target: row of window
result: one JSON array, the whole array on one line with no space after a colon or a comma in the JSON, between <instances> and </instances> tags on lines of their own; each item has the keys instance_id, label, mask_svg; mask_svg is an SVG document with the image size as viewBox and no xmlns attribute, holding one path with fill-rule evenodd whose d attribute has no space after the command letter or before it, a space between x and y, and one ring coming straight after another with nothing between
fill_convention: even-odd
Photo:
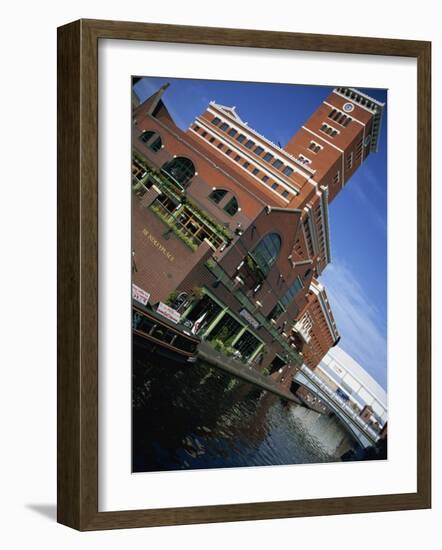
<instances>
[{"instance_id":1,"label":"row of window","mask_svg":"<svg viewBox=\"0 0 442 550\"><path fill-rule=\"evenodd\" d=\"M294 171L290 166L286 165L279 159L275 158L273 154L265 150L261 145L257 145L252 139L247 139L246 135L242 134L234 128L230 128L228 124L224 122L223 123L219 117L214 117L212 120L212 124L219 127L223 131L224 131L231 137L236 139L240 143L267 162L287 176L291 176Z\"/></svg>"},{"instance_id":2,"label":"row of window","mask_svg":"<svg viewBox=\"0 0 442 550\"><path fill-rule=\"evenodd\" d=\"M331 126L323 122L319 130L331 137L335 137L338 133L339 135L339 131Z\"/></svg>"},{"instance_id":3,"label":"row of window","mask_svg":"<svg viewBox=\"0 0 442 550\"><path fill-rule=\"evenodd\" d=\"M246 160L240 155L236 154L233 158L234 161L241 165L244 169L249 170L251 174L258 177L268 186L272 189L280 193L282 197L287 198L290 194L288 190L284 189L284 187L273 181L273 183L266 174L261 174L259 169ZM233 150L224 145L221 141L215 146L222 151L228 156L232 156ZM284 175L290 176L294 170L287 166L283 170ZM284 164L279 159L275 159L274 165L277 169ZM208 134L205 130L200 133L200 137L206 138ZM213 136L209 138L209 143L214 143L217 139ZM263 157L267 160L274 157L269 153ZM195 131L199 131L200 127L197 125L194 126ZM258 149L263 150L260 146Z\"/></svg>"},{"instance_id":4,"label":"row of window","mask_svg":"<svg viewBox=\"0 0 442 550\"><path fill-rule=\"evenodd\" d=\"M352 118L341 111L335 108L333 108L330 112L328 116L328 118L329 118L341 125L345 127L349 125L352 120Z\"/></svg>"},{"instance_id":5,"label":"row of window","mask_svg":"<svg viewBox=\"0 0 442 550\"><path fill-rule=\"evenodd\" d=\"M310 143L308 149L314 152L315 153L317 153L324 147L313 141L310 141Z\"/></svg>"}]
</instances>

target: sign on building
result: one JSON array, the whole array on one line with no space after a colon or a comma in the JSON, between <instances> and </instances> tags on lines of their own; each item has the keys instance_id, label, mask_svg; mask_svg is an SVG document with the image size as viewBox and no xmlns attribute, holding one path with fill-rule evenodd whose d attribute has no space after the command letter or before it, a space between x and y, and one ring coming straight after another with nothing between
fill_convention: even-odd
<instances>
[{"instance_id":1,"label":"sign on building","mask_svg":"<svg viewBox=\"0 0 442 550\"><path fill-rule=\"evenodd\" d=\"M259 322L245 309L242 309L239 313L239 315L243 317L253 328L258 329L260 325L259 326Z\"/></svg>"},{"instance_id":2,"label":"sign on building","mask_svg":"<svg viewBox=\"0 0 442 550\"><path fill-rule=\"evenodd\" d=\"M175 323L179 323L181 317L180 313L166 304L162 302L160 302L157 308L157 312L165 317Z\"/></svg>"},{"instance_id":3,"label":"sign on building","mask_svg":"<svg viewBox=\"0 0 442 550\"><path fill-rule=\"evenodd\" d=\"M145 305L149 302L150 294L141 288L134 284L132 284L132 298L143 305Z\"/></svg>"}]
</instances>

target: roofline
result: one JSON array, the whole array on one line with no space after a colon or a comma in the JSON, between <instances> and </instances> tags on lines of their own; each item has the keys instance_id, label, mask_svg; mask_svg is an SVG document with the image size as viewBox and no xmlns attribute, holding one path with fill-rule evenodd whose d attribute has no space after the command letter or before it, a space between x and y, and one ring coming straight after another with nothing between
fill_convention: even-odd
<instances>
[{"instance_id":1,"label":"roofline","mask_svg":"<svg viewBox=\"0 0 442 550\"><path fill-rule=\"evenodd\" d=\"M359 89L348 87L336 87L333 91L339 95L351 100L356 98L349 97L349 94L356 94L357 97L362 98L372 103L377 108L373 109L361 104L361 102L356 101L356 104L372 113L373 117L372 133L370 147L370 152L378 152L378 148L379 136L381 131L384 107L385 107L385 103L379 101L365 93L358 90ZM377 127L373 132L373 127Z\"/></svg>"}]
</instances>

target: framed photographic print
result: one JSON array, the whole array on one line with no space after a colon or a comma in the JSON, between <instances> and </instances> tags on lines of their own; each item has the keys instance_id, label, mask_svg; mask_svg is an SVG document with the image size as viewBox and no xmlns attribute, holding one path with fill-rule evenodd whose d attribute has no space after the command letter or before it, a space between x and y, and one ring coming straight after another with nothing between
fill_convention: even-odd
<instances>
[{"instance_id":1,"label":"framed photographic print","mask_svg":"<svg viewBox=\"0 0 442 550\"><path fill-rule=\"evenodd\" d=\"M430 505L430 44L426 42L83 20L58 29L58 521L80 530L89 530L426 508Z\"/></svg>"}]
</instances>

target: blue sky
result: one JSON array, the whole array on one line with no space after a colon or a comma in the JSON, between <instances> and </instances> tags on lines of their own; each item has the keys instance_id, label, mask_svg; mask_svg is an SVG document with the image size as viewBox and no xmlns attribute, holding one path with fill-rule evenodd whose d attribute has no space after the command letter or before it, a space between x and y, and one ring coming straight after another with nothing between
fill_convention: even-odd
<instances>
[{"instance_id":1,"label":"blue sky","mask_svg":"<svg viewBox=\"0 0 442 550\"><path fill-rule=\"evenodd\" d=\"M385 111L379 143L379 152L370 155L329 207L332 262L328 266L319 280L325 285L341 337L340 346L365 368L378 382L382 387L387 388L387 123L387 116ZM284 146L332 90L335 85L345 85L357 87L357 84L337 82L330 87L195 80L185 80L157 77L145 78L137 83L135 89L141 100L147 98L166 82L172 83L164 95L164 100L177 125L184 130L192 123L195 117L203 112L211 99L228 106L235 106L239 115L249 126L276 143ZM387 102L387 90L359 88L382 102Z\"/></svg>"}]
</instances>

